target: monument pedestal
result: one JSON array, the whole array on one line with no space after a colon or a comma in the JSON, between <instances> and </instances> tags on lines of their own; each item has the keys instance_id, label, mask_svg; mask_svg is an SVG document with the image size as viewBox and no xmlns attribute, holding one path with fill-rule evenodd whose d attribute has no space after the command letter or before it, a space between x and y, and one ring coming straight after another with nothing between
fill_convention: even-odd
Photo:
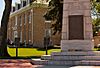
<instances>
[{"instance_id":1,"label":"monument pedestal","mask_svg":"<svg viewBox=\"0 0 100 68\"><path fill-rule=\"evenodd\" d=\"M40 60L33 60L33 63L36 64L40 64L44 65L42 64L53 65L69 65L67 66L76 65L100 65L100 52L97 51L97 52L92 51L94 46L93 42L92 41L92 31L91 14L91 9L90 0L64 0L63 5L64 3L63 8L63 15L62 32L61 48L61 52L54 52L50 55L46 55L42 56Z\"/></svg>"},{"instance_id":2,"label":"monument pedestal","mask_svg":"<svg viewBox=\"0 0 100 68\"><path fill-rule=\"evenodd\" d=\"M41 59L33 59L32 63L38 65L63 65L67 66L65 65L69 66L73 66L76 65L74 66L79 65L77 66L81 65L83 65L87 66L85 65L91 66L95 65L96 66L100 65L100 52L98 51L93 51L89 49L88 51L88 48L81 48L80 50L80 46L77 50L77 47L73 48L74 47L70 47L66 50L67 49L64 49L60 52L54 52L50 54L52 55L45 55L41 56ZM72 46L74 46L73 44Z\"/></svg>"},{"instance_id":3,"label":"monument pedestal","mask_svg":"<svg viewBox=\"0 0 100 68\"><path fill-rule=\"evenodd\" d=\"M64 66L68 65L67 66L79 65L77 66L81 65L85 65L86 67L86 65L91 66L96 65L94 66L98 65L96 66L100 65L100 52L86 51L63 51L61 52L54 52L50 55L47 55L41 56L41 59L36 60L38 59L33 59L33 61L32 62L37 65L37 64L40 65L66 65Z\"/></svg>"},{"instance_id":4,"label":"monument pedestal","mask_svg":"<svg viewBox=\"0 0 100 68\"><path fill-rule=\"evenodd\" d=\"M90 40L61 40L61 46L62 44L61 49L63 51L72 51L70 50L75 51L92 51L94 47L93 44L94 43Z\"/></svg>"},{"instance_id":5,"label":"monument pedestal","mask_svg":"<svg viewBox=\"0 0 100 68\"><path fill-rule=\"evenodd\" d=\"M90 40L62 40L61 43L62 47L61 45L61 52L52 52L51 55L45 55L41 56L41 59L33 59L32 63L42 65L64 65L67 66L65 65L69 66L79 65L83 65L87 66L85 65L91 66L95 65L96 66L100 65L100 52L98 51L93 51L93 42Z\"/></svg>"},{"instance_id":6,"label":"monument pedestal","mask_svg":"<svg viewBox=\"0 0 100 68\"><path fill-rule=\"evenodd\" d=\"M41 56L41 59L36 60L38 59L33 59L32 63L36 64L45 65L64 65L67 66L65 65L70 66L79 65L83 65L87 66L85 65L91 66L95 65L96 66L100 65L100 52L98 51L93 51L93 42L90 40L62 40L61 43L62 47L61 45L61 52L52 52L51 55L45 55Z\"/></svg>"}]
</instances>

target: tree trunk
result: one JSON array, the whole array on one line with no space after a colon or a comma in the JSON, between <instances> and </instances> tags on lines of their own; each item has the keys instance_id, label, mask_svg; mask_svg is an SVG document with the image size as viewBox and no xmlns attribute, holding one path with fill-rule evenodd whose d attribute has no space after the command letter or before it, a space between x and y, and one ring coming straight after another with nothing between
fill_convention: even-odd
<instances>
[{"instance_id":1,"label":"tree trunk","mask_svg":"<svg viewBox=\"0 0 100 68\"><path fill-rule=\"evenodd\" d=\"M9 20L10 13L11 9L12 0L4 0L5 2L5 8L3 14L3 16L1 22L1 38L0 51L0 56L7 57L11 55L8 54L7 47L7 27Z\"/></svg>"}]
</instances>

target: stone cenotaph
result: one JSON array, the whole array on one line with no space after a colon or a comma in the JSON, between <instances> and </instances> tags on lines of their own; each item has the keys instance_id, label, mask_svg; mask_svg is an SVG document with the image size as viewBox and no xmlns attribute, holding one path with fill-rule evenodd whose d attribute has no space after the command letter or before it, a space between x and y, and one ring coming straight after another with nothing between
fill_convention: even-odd
<instances>
[{"instance_id":1,"label":"stone cenotaph","mask_svg":"<svg viewBox=\"0 0 100 68\"><path fill-rule=\"evenodd\" d=\"M93 44L92 40L93 36L92 35L92 30L91 15L91 7L90 0L64 0L63 13L63 18L62 33L61 48L63 51L68 50L92 50L93 48Z\"/></svg>"},{"instance_id":2,"label":"stone cenotaph","mask_svg":"<svg viewBox=\"0 0 100 68\"><path fill-rule=\"evenodd\" d=\"M91 14L91 7L90 0L64 0L63 3L63 15L62 32L61 48L61 52L54 52L50 54L52 55L47 55L41 56L41 59L33 59L32 63L33 62L35 64L39 64L44 65L42 64L53 65L65 65L69 66L74 65L100 65L100 52L96 51L94 53L93 49L94 45L92 39L93 39L92 32Z\"/></svg>"}]
</instances>

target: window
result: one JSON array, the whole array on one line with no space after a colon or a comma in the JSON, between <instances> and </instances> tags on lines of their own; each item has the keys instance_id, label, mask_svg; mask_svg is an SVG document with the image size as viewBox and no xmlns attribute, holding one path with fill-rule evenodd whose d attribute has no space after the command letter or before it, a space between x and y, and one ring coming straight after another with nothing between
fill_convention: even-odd
<instances>
[{"instance_id":1,"label":"window","mask_svg":"<svg viewBox=\"0 0 100 68\"><path fill-rule=\"evenodd\" d=\"M26 6L26 1L23 1L23 7Z\"/></svg>"},{"instance_id":2,"label":"window","mask_svg":"<svg viewBox=\"0 0 100 68\"><path fill-rule=\"evenodd\" d=\"M26 39L26 27L24 25L24 34L23 32L24 37L23 38L25 43Z\"/></svg>"},{"instance_id":3,"label":"window","mask_svg":"<svg viewBox=\"0 0 100 68\"><path fill-rule=\"evenodd\" d=\"M17 24L17 15L15 18L15 27Z\"/></svg>"},{"instance_id":4,"label":"window","mask_svg":"<svg viewBox=\"0 0 100 68\"><path fill-rule=\"evenodd\" d=\"M18 32L16 31L14 31L14 38L17 37L18 37Z\"/></svg>"},{"instance_id":5,"label":"window","mask_svg":"<svg viewBox=\"0 0 100 68\"><path fill-rule=\"evenodd\" d=\"M21 8L21 4L16 3L16 10L20 9Z\"/></svg>"},{"instance_id":6,"label":"window","mask_svg":"<svg viewBox=\"0 0 100 68\"><path fill-rule=\"evenodd\" d=\"M32 35L30 30L29 33L29 42L31 42L31 36L32 38L31 34Z\"/></svg>"},{"instance_id":7,"label":"window","mask_svg":"<svg viewBox=\"0 0 100 68\"><path fill-rule=\"evenodd\" d=\"M15 7L13 5L12 9L13 13L15 11Z\"/></svg>"},{"instance_id":8,"label":"window","mask_svg":"<svg viewBox=\"0 0 100 68\"><path fill-rule=\"evenodd\" d=\"M20 15L19 19L19 23L21 27L22 25L22 17Z\"/></svg>"},{"instance_id":9,"label":"window","mask_svg":"<svg viewBox=\"0 0 100 68\"><path fill-rule=\"evenodd\" d=\"M33 1L34 0L29 0L29 3L32 3Z\"/></svg>"},{"instance_id":10,"label":"window","mask_svg":"<svg viewBox=\"0 0 100 68\"><path fill-rule=\"evenodd\" d=\"M28 18L28 22L31 23L31 13L29 11Z\"/></svg>"},{"instance_id":11,"label":"window","mask_svg":"<svg viewBox=\"0 0 100 68\"><path fill-rule=\"evenodd\" d=\"M23 14L23 22L25 26L26 20L25 22L26 18L25 16L27 15Z\"/></svg>"},{"instance_id":12,"label":"window","mask_svg":"<svg viewBox=\"0 0 100 68\"><path fill-rule=\"evenodd\" d=\"M21 4L17 4L19 10L21 8Z\"/></svg>"},{"instance_id":13,"label":"window","mask_svg":"<svg viewBox=\"0 0 100 68\"><path fill-rule=\"evenodd\" d=\"M20 42L22 42L22 30L20 33Z\"/></svg>"}]
</instances>

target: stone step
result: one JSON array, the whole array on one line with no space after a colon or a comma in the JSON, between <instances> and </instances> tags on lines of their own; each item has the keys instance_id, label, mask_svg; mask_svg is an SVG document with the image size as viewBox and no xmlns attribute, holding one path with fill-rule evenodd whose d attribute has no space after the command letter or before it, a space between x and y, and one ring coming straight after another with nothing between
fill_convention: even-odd
<instances>
[{"instance_id":1,"label":"stone step","mask_svg":"<svg viewBox=\"0 0 100 68\"><path fill-rule=\"evenodd\" d=\"M93 51L93 52L96 56L100 56L100 51Z\"/></svg>"},{"instance_id":2,"label":"stone step","mask_svg":"<svg viewBox=\"0 0 100 68\"><path fill-rule=\"evenodd\" d=\"M80 56L78 55L83 56L88 56L86 55L90 56L92 55L92 56L96 54L92 51L71 51L73 52L69 51L65 51L67 52L52 52L51 56L52 55L76 55ZM98 56L100 52L96 52L97 54Z\"/></svg>"},{"instance_id":3,"label":"stone step","mask_svg":"<svg viewBox=\"0 0 100 68\"><path fill-rule=\"evenodd\" d=\"M50 60L46 60L36 59L32 59L31 63L35 65L48 65L48 63L46 63Z\"/></svg>"},{"instance_id":4,"label":"stone step","mask_svg":"<svg viewBox=\"0 0 100 68\"><path fill-rule=\"evenodd\" d=\"M52 56L48 55L48 56L45 55L40 57L42 58L40 59L45 60L70 60L68 61L72 60L70 61L75 60L98 60L96 61L100 60L100 56Z\"/></svg>"},{"instance_id":5,"label":"stone step","mask_svg":"<svg viewBox=\"0 0 100 68\"><path fill-rule=\"evenodd\" d=\"M99 66L100 65L100 61L84 61L86 60L78 61L60 61L48 60L33 60L32 63L38 65L65 65L69 66L76 65L86 65L90 66L94 65L95 66Z\"/></svg>"},{"instance_id":6,"label":"stone step","mask_svg":"<svg viewBox=\"0 0 100 68\"><path fill-rule=\"evenodd\" d=\"M41 56L41 59L44 60L51 60L52 58L52 56L50 55L45 55Z\"/></svg>"},{"instance_id":7,"label":"stone step","mask_svg":"<svg viewBox=\"0 0 100 68\"><path fill-rule=\"evenodd\" d=\"M48 60L43 60L39 59L41 60L33 59L34 60L30 63L37 65L70 65L68 66L74 65L74 62L70 61L60 61Z\"/></svg>"},{"instance_id":8,"label":"stone step","mask_svg":"<svg viewBox=\"0 0 100 68\"><path fill-rule=\"evenodd\" d=\"M76 62L80 64L78 65L84 65L87 66L85 65L90 66L100 66L100 61L88 61L84 60L82 61L78 61Z\"/></svg>"}]
</instances>

